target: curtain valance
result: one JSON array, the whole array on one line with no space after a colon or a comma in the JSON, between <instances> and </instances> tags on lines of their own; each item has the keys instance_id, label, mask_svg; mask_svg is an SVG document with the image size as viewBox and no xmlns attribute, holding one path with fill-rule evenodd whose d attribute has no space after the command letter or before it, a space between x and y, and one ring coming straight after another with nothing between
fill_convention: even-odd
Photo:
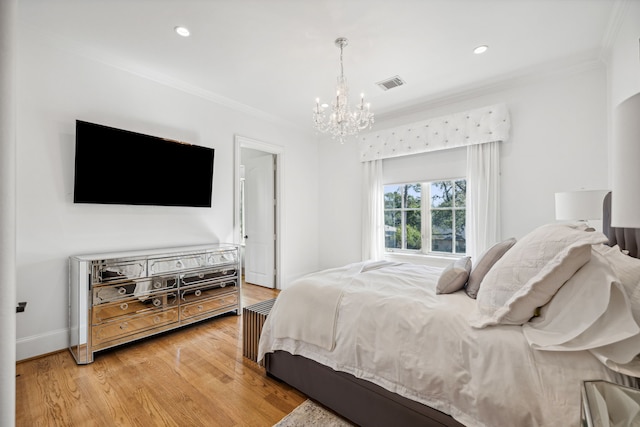
<instances>
[{"instance_id":1,"label":"curtain valance","mask_svg":"<svg viewBox=\"0 0 640 427\"><path fill-rule=\"evenodd\" d=\"M498 141L507 141L510 128L510 118L505 104L499 104L468 111L426 120L410 124L365 134L360 138L360 158L362 162L426 152Z\"/></svg>"}]
</instances>

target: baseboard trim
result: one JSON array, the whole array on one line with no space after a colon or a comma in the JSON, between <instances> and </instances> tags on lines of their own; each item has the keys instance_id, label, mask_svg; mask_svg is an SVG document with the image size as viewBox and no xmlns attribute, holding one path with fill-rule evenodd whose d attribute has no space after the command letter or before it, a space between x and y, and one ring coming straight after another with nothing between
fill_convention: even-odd
<instances>
[{"instance_id":1,"label":"baseboard trim","mask_svg":"<svg viewBox=\"0 0 640 427\"><path fill-rule=\"evenodd\" d=\"M16 365L19 365L23 363L27 363L35 360L44 358L49 356L68 351L68 349L59 349L61 350L54 351L47 353L42 354L24 359L20 360L16 362ZM70 357L72 357L71 354Z\"/></svg>"},{"instance_id":2,"label":"baseboard trim","mask_svg":"<svg viewBox=\"0 0 640 427\"><path fill-rule=\"evenodd\" d=\"M58 352L68 347L68 329L59 329L42 334L21 338L16 340L16 360L18 362L52 353Z\"/></svg>"}]
</instances>

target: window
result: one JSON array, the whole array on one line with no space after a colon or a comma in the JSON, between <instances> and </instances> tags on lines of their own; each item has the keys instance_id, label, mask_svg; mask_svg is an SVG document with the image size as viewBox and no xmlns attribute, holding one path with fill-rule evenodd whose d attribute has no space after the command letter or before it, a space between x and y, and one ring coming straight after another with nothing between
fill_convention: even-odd
<instances>
[{"instance_id":1,"label":"window","mask_svg":"<svg viewBox=\"0 0 640 427\"><path fill-rule=\"evenodd\" d=\"M421 184L405 184L401 185L386 185L384 190L385 210L385 249L399 249L420 250L422 247L421 218L422 214L421 194L422 188Z\"/></svg>"},{"instance_id":2,"label":"window","mask_svg":"<svg viewBox=\"0 0 640 427\"><path fill-rule=\"evenodd\" d=\"M427 253L441 253L460 254L465 253L466 247L465 227L466 209L466 180L460 179L419 183L410 183L384 186L385 247L386 251L401 251Z\"/></svg>"}]
</instances>

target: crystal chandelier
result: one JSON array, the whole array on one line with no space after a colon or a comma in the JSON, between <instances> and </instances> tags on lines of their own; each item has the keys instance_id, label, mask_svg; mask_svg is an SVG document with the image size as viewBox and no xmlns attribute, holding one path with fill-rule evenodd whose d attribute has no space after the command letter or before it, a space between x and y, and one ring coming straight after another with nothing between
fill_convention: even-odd
<instances>
[{"instance_id":1,"label":"crystal chandelier","mask_svg":"<svg viewBox=\"0 0 640 427\"><path fill-rule=\"evenodd\" d=\"M337 79L337 84L336 95L332 103L330 112L324 111L328 108L327 104L320 104L320 99L316 97L316 102L313 114L314 126L318 131L329 134L343 144L347 136L355 135L359 132L372 126L374 122L373 114L370 110L370 104L364 102L364 94L361 94L360 102L353 111L349 105L348 100L348 89L344 75L343 66L343 49L348 43L348 39L341 37L335 40L335 45L340 48L340 74Z\"/></svg>"}]
</instances>

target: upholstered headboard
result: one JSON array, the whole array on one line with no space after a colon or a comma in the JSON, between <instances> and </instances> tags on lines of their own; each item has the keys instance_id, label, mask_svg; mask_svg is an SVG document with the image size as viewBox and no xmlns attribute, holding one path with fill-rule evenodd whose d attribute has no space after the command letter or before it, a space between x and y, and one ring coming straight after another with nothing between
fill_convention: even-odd
<instances>
[{"instance_id":1,"label":"upholstered headboard","mask_svg":"<svg viewBox=\"0 0 640 427\"><path fill-rule=\"evenodd\" d=\"M640 229L636 228L629 228L611 227L611 201L612 193L610 192L604 197L603 210L603 231L609 240L609 246L618 245L621 249L629 251L629 255L635 258L639 258L640 257L638 245L640 244Z\"/></svg>"}]
</instances>

